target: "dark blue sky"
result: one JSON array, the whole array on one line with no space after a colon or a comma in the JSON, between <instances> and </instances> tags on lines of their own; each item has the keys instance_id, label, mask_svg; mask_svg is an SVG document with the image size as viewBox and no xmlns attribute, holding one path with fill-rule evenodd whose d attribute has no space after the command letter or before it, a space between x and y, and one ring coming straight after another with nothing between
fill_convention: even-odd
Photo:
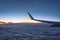
<instances>
[{"instance_id":1,"label":"dark blue sky","mask_svg":"<svg viewBox=\"0 0 60 40\"><path fill-rule=\"evenodd\" d=\"M27 13L28 12L30 12L33 16L34 18L43 20L54 21L60 21L60 0L0 0L0 20L3 21L10 21L19 22L23 21L21 22L26 21L31 21L28 16Z\"/></svg>"}]
</instances>

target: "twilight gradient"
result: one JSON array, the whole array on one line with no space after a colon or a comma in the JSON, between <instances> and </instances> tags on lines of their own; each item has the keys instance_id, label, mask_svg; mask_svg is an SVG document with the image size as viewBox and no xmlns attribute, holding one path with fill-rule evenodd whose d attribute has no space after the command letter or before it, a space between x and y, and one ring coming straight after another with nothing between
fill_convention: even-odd
<instances>
[{"instance_id":1,"label":"twilight gradient","mask_svg":"<svg viewBox=\"0 0 60 40\"><path fill-rule=\"evenodd\" d=\"M5 21L18 22L22 22L27 21L25 22L30 22L33 21L29 19L27 12L30 12L34 18L43 20L54 21L60 21L60 0L0 0L0 21Z\"/></svg>"}]
</instances>

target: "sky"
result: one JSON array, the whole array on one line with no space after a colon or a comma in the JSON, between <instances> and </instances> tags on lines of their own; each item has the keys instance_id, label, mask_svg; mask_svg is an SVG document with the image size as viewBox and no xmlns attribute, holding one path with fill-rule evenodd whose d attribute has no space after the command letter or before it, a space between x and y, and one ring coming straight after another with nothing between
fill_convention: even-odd
<instances>
[{"instance_id":1,"label":"sky","mask_svg":"<svg viewBox=\"0 0 60 40\"><path fill-rule=\"evenodd\" d=\"M0 0L0 21L13 22L31 22L33 20L30 20L28 15L27 12L30 12L33 17L37 19L43 20L54 21L59 21L60 23L60 0Z\"/></svg>"}]
</instances>

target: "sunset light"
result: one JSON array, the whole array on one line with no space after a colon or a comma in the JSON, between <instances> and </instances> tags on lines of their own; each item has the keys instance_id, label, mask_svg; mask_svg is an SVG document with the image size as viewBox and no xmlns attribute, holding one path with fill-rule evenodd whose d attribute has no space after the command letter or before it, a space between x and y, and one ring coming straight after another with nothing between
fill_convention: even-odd
<instances>
[{"instance_id":1,"label":"sunset light","mask_svg":"<svg viewBox=\"0 0 60 40\"><path fill-rule=\"evenodd\" d=\"M21 22L17 21L0 21L0 24L8 24L19 23L24 23L22 24L27 23L33 23L31 24L42 23L40 22L35 21L31 20L29 21L19 21Z\"/></svg>"},{"instance_id":2,"label":"sunset light","mask_svg":"<svg viewBox=\"0 0 60 40\"><path fill-rule=\"evenodd\" d=\"M0 40L60 40L60 0L0 0Z\"/></svg>"}]
</instances>

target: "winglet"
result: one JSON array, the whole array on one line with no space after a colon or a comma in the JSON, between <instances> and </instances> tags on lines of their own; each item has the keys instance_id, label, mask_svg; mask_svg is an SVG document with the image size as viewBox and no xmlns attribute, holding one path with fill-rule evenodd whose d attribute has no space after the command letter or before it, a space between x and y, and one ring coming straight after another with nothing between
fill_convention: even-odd
<instances>
[{"instance_id":1,"label":"winglet","mask_svg":"<svg viewBox=\"0 0 60 40\"><path fill-rule=\"evenodd\" d=\"M28 14L31 20L35 20L34 19L30 13L28 11Z\"/></svg>"}]
</instances>

